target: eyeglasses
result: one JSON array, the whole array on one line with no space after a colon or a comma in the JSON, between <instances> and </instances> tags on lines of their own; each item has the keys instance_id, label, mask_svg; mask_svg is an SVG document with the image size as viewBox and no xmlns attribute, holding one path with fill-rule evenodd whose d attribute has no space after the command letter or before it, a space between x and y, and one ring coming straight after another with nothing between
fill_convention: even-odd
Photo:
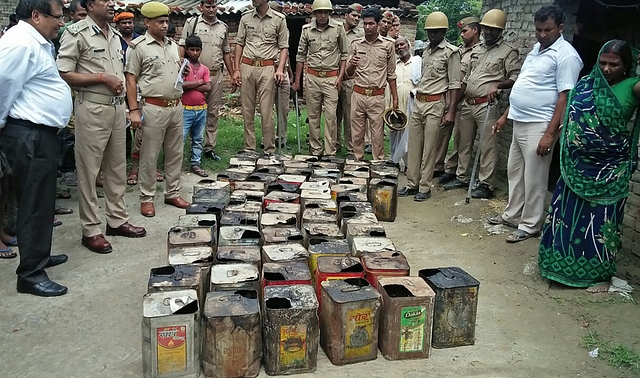
<instances>
[{"instance_id":1,"label":"eyeglasses","mask_svg":"<svg viewBox=\"0 0 640 378\"><path fill-rule=\"evenodd\" d=\"M62 15L57 16L49 13L43 12L42 13L42 14L48 17L54 18L55 19L59 22L63 22L65 21L65 17L64 14Z\"/></svg>"}]
</instances>

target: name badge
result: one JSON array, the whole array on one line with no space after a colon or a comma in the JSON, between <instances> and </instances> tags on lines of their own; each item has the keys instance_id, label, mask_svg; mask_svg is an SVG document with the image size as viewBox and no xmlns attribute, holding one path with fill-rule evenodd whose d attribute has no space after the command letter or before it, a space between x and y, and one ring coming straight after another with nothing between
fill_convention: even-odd
<instances>
[{"instance_id":1,"label":"name badge","mask_svg":"<svg viewBox=\"0 0 640 378\"><path fill-rule=\"evenodd\" d=\"M93 52L96 53L105 52L105 49L103 48L101 49L94 49Z\"/></svg>"}]
</instances>

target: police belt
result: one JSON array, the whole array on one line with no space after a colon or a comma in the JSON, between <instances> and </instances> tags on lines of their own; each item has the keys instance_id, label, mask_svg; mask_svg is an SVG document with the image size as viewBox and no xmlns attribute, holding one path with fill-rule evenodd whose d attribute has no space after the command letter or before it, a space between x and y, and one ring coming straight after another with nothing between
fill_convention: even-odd
<instances>
[{"instance_id":1,"label":"police belt","mask_svg":"<svg viewBox=\"0 0 640 378\"><path fill-rule=\"evenodd\" d=\"M489 96L484 96L482 97L470 98L466 98L466 102L471 105L476 105L485 103L489 102Z\"/></svg>"},{"instance_id":2,"label":"police belt","mask_svg":"<svg viewBox=\"0 0 640 378\"><path fill-rule=\"evenodd\" d=\"M362 95L369 96L381 96L385 94L385 88L366 88L356 85L354 85L353 90L355 92Z\"/></svg>"},{"instance_id":3,"label":"police belt","mask_svg":"<svg viewBox=\"0 0 640 378\"><path fill-rule=\"evenodd\" d=\"M314 76L322 78L329 77L334 77L338 76L339 71L338 70L326 71L318 71L314 69L308 67L307 72L310 74Z\"/></svg>"},{"instance_id":4,"label":"police belt","mask_svg":"<svg viewBox=\"0 0 640 378\"><path fill-rule=\"evenodd\" d=\"M416 93L416 99L421 102L431 102L438 101L444 97L444 95L442 94L431 95L418 93L417 95Z\"/></svg>"},{"instance_id":5,"label":"police belt","mask_svg":"<svg viewBox=\"0 0 640 378\"><path fill-rule=\"evenodd\" d=\"M103 105L114 106L124 104L126 97L125 95L119 96L112 96L91 92L85 91L81 91L78 93L79 101L81 102L85 100L91 102Z\"/></svg>"},{"instance_id":6,"label":"police belt","mask_svg":"<svg viewBox=\"0 0 640 378\"><path fill-rule=\"evenodd\" d=\"M243 56L241 60L242 63L256 67L273 66L274 66L275 62L276 61L272 59L268 60L256 60L248 58Z\"/></svg>"}]
</instances>

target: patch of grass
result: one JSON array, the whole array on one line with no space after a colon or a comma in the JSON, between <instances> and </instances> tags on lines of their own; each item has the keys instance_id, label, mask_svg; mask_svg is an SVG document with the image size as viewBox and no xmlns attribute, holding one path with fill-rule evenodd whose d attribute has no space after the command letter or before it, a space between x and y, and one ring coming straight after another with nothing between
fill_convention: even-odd
<instances>
[{"instance_id":1,"label":"patch of grass","mask_svg":"<svg viewBox=\"0 0 640 378\"><path fill-rule=\"evenodd\" d=\"M625 369L625 372L635 373L633 374L640 377L640 355L625 345L619 344L615 346L611 346L611 341L603 339L596 331L591 331L582 338L582 347L592 350L599 347L599 353L598 358L605 360L612 366L616 368Z\"/></svg>"}]
</instances>

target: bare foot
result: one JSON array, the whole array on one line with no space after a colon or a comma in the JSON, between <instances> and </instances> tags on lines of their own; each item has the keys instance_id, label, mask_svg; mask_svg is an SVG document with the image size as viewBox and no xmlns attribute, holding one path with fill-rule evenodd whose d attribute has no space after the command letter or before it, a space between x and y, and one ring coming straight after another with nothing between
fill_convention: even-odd
<instances>
[{"instance_id":1,"label":"bare foot","mask_svg":"<svg viewBox=\"0 0 640 378\"><path fill-rule=\"evenodd\" d=\"M592 286L587 289L588 292L593 293L601 293L608 292L610 285L610 283L607 283L603 284Z\"/></svg>"}]
</instances>

